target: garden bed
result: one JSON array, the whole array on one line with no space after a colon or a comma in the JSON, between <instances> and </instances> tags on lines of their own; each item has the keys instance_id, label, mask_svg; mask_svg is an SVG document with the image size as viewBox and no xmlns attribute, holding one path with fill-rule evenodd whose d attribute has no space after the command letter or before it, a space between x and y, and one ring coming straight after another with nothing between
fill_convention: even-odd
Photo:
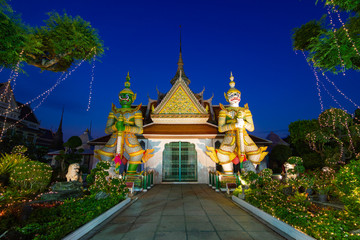
<instances>
[{"instance_id":1,"label":"garden bed","mask_svg":"<svg viewBox=\"0 0 360 240\"><path fill-rule=\"evenodd\" d=\"M275 228L279 230L280 230L280 234L284 233L291 237L295 239L311 240L315 239L298 230L278 219L265 212L258 208L253 206L245 201L235 196L232 196L232 200L243 208L247 211L253 214L262 220L266 222Z\"/></svg>"},{"instance_id":2,"label":"garden bed","mask_svg":"<svg viewBox=\"0 0 360 240\"><path fill-rule=\"evenodd\" d=\"M113 207L94 219L79 228L65 237L64 236L63 240L70 240L79 239L84 236L96 227L105 221L109 218L114 214L123 208L125 208L127 204L131 201L131 198L127 198L121 202Z\"/></svg>"},{"instance_id":3,"label":"garden bed","mask_svg":"<svg viewBox=\"0 0 360 240\"><path fill-rule=\"evenodd\" d=\"M65 200L62 204L51 207L38 207L32 210L28 218L21 221L12 215L5 214L0 220L3 226L11 226L4 234L5 239L48 239L59 239L76 230L76 236L80 236L93 228L98 224L103 221L116 211L117 211L129 202L130 198L125 199L122 195L116 196L109 196L106 198L100 199L96 199L95 195L87 195L81 198ZM70 239L76 239L74 236Z\"/></svg>"},{"instance_id":4,"label":"garden bed","mask_svg":"<svg viewBox=\"0 0 360 240\"><path fill-rule=\"evenodd\" d=\"M255 214L261 212L260 217L271 224L283 222L304 233L312 238L319 239L360 239L359 226L360 220L359 189L359 161L353 161L340 169L336 174L330 169L324 169L304 174L299 174L294 178L289 178L284 181L274 180L270 169L265 169L258 174L250 172L243 175L245 185L237 188L233 194L233 199ZM317 196L324 194L323 189L330 197L331 202L326 203L317 201ZM245 202L236 197L243 193L244 188ZM286 233L290 230L277 227L277 228ZM297 239L305 239L307 238L294 236ZM314 191L309 187L316 188ZM271 219L267 221L266 218ZM282 220L277 221L273 219Z\"/></svg>"}]
</instances>

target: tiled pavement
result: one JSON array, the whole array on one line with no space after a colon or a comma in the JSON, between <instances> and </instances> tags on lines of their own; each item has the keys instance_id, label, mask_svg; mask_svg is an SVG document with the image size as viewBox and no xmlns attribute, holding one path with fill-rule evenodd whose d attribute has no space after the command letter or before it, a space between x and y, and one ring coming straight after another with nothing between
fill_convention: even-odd
<instances>
[{"instance_id":1,"label":"tiled pavement","mask_svg":"<svg viewBox=\"0 0 360 240\"><path fill-rule=\"evenodd\" d=\"M228 240L235 239L251 239L268 240L285 239L240 208L222 194L217 193L206 185L202 184L197 185L193 184L177 185L157 185L146 193L140 196L139 199L98 230L90 239L95 240L101 240L132 239L136 240L147 239L181 240L204 239L208 240L217 239L224 239Z\"/></svg>"}]
</instances>

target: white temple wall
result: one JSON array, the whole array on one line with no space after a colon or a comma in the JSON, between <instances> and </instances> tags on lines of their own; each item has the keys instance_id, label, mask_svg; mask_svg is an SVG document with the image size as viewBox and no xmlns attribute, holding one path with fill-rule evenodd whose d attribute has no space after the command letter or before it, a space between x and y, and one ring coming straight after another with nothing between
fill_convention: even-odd
<instances>
[{"instance_id":1,"label":"white temple wall","mask_svg":"<svg viewBox=\"0 0 360 240\"><path fill-rule=\"evenodd\" d=\"M205 154L206 146L213 146L213 139L177 139L179 138L173 139L154 139L148 138L147 141L144 139L146 142L146 148L154 149L154 156L148 160L145 164L145 170L149 170L151 169L155 170L156 174L154 177L154 183L157 184L162 183L162 176L163 152L165 148L165 144L173 142L187 142L191 143L195 145L195 149L197 153L197 159L198 183L208 183L208 174L209 170L215 170L216 164Z\"/></svg>"}]
</instances>

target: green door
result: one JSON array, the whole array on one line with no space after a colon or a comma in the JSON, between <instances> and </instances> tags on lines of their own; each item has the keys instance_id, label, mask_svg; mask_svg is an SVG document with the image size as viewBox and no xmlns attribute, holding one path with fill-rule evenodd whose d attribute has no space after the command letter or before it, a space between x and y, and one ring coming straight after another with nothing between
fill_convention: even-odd
<instances>
[{"instance_id":1,"label":"green door","mask_svg":"<svg viewBox=\"0 0 360 240\"><path fill-rule=\"evenodd\" d=\"M188 182L197 181L197 154L195 149L195 145L187 142L174 142L165 144L165 149L163 153L163 182Z\"/></svg>"}]
</instances>

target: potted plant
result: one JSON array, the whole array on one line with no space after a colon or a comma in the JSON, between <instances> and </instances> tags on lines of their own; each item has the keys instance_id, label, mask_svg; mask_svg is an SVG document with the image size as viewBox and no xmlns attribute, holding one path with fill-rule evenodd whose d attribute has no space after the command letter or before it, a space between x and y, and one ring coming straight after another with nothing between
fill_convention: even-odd
<instances>
[{"instance_id":1,"label":"potted plant","mask_svg":"<svg viewBox=\"0 0 360 240\"><path fill-rule=\"evenodd\" d=\"M332 187L331 185L325 184L320 184L319 186L318 184L316 191L317 189L318 197L320 202L327 202L329 194L330 190L331 192Z\"/></svg>"}]
</instances>

